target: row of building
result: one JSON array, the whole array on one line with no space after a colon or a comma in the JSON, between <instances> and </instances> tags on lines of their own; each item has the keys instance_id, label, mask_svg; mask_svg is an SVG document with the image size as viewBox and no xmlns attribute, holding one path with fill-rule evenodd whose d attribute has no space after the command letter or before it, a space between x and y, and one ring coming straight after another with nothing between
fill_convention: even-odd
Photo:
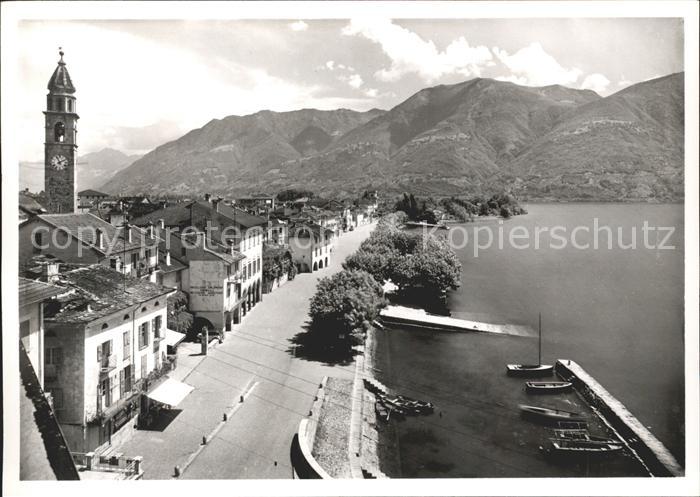
<instances>
[{"instance_id":1,"label":"row of building","mask_svg":"<svg viewBox=\"0 0 700 497\"><path fill-rule=\"evenodd\" d=\"M172 405L188 389L166 375L176 364L176 348L188 333L201 339L205 351L209 335L221 339L268 293L298 272L315 271L329 266L339 234L368 222L376 208L376 195L364 198L362 205L303 199L277 204L274 197L253 197L236 201L209 196L171 202L140 197L112 197L90 189L76 194L77 154L77 107L75 89L62 56L48 84L45 115L45 191L37 197L21 191L19 201L19 316L21 396L21 479L78 479L74 462L79 460L89 467L99 462L95 455L148 420L150 408L161 403ZM139 460L131 459L117 463L118 468L135 466L138 475ZM181 314L192 318L183 330L179 324Z\"/></svg>"},{"instance_id":2,"label":"row of building","mask_svg":"<svg viewBox=\"0 0 700 497\"><path fill-rule=\"evenodd\" d=\"M172 366L172 349L185 335L168 328L168 298L180 291L186 296L187 310L215 336L225 336L262 299L262 295L287 281L292 265L296 271L313 271L329 265L340 229L338 217L329 211L306 208L285 220L264 218L209 197L199 201L176 203L124 223L125 213L108 221L90 213L42 214L32 215L19 226L20 282L20 337L44 391L50 396L56 416L71 451L87 453L114 441L132 419L148 411L148 391ZM264 265L269 277L263 280Z\"/></svg>"}]
</instances>

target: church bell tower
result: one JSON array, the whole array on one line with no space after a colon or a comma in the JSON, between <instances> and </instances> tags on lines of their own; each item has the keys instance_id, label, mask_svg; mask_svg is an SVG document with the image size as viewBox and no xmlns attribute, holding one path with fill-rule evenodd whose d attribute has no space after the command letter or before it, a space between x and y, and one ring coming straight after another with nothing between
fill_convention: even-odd
<instances>
[{"instance_id":1,"label":"church bell tower","mask_svg":"<svg viewBox=\"0 0 700 497\"><path fill-rule=\"evenodd\" d=\"M63 58L64 52L59 48L60 60L48 84L47 106L44 112L45 118L45 182L46 208L51 213L71 213L76 211L77 202L76 181L77 149L77 120L75 90Z\"/></svg>"}]
</instances>

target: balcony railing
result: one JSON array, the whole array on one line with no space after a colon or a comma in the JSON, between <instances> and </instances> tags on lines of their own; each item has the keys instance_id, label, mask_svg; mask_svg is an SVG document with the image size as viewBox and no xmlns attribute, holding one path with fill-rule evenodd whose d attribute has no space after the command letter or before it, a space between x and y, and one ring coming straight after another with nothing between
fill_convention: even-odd
<instances>
[{"instance_id":1,"label":"balcony railing","mask_svg":"<svg viewBox=\"0 0 700 497\"><path fill-rule=\"evenodd\" d=\"M139 478L143 472L142 461L142 457L126 457L122 455L106 456L99 455L93 452L85 453L72 452L71 455L75 464L78 468L90 471L94 471L118 473L122 474L125 479Z\"/></svg>"},{"instance_id":2,"label":"balcony railing","mask_svg":"<svg viewBox=\"0 0 700 497\"><path fill-rule=\"evenodd\" d=\"M100 362L100 374L103 375L107 374L115 369L117 365L116 354L112 354L108 356L103 356Z\"/></svg>"}]
</instances>

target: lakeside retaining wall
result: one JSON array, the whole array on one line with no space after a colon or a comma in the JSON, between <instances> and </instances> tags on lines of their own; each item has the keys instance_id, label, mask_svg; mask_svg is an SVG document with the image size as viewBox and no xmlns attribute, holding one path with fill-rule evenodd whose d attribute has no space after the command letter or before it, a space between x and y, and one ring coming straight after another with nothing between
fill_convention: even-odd
<instances>
[{"instance_id":1,"label":"lakeside retaining wall","mask_svg":"<svg viewBox=\"0 0 700 497\"><path fill-rule=\"evenodd\" d=\"M573 383L574 387L605 419L624 439L653 476L683 476L684 470L664 445L619 401L579 365L573 361L559 359L555 366L555 371L560 378Z\"/></svg>"},{"instance_id":2,"label":"lakeside retaining wall","mask_svg":"<svg viewBox=\"0 0 700 497\"><path fill-rule=\"evenodd\" d=\"M300 421L298 429L292 442L291 453L291 457L292 465L297 476L302 479L333 479L318 463L315 459L312 453L321 409L325 393L325 388L328 378L324 377L318 389L318 393L310 411L310 415Z\"/></svg>"}]
</instances>

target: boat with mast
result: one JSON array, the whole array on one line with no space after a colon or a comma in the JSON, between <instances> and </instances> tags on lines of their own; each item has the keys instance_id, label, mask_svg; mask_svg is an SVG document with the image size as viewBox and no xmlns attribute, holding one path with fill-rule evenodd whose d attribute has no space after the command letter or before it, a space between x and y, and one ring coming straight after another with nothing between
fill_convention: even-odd
<instances>
[{"instance_id":1,"label":"boat with mast","mask_svg":"<svg viewBox=\"0 0 700 497\"><path fill-rule=\"evenodd\" d=\"M553 372L553 365L543 365L541 360L542 352L542 326L541 313L539 313L538 340L538 362L536 365L520 364L507 364L507 374L510 376L531 377L550 376Z\"/></svg>"}]
</instances>

